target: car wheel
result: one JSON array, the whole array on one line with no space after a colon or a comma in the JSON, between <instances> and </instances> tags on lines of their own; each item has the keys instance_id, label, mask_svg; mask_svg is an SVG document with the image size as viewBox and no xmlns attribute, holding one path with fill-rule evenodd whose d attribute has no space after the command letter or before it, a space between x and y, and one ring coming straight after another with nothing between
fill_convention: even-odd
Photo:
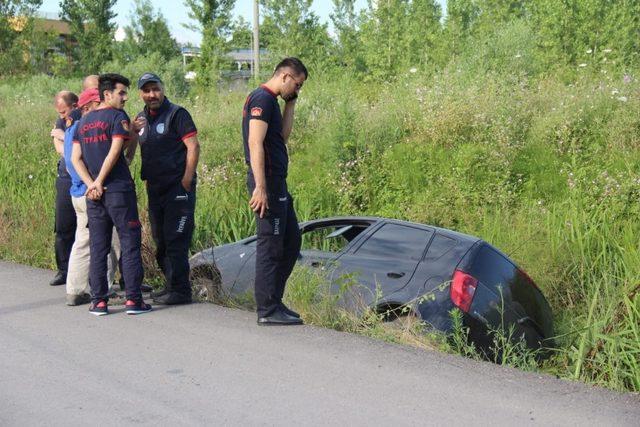
<instances>
[{"instance_id":1,"label":"car wheel","mask_svg":"<svg viewBox=\"0 0 640 427\"><path fill-rule=\"evenodd\" d=\"M217 303L221 301L222 297L221 276L219 271L215 266L209 265L202 265L192 269L190 273L190 278L195 297L202 301Z\"/></svg>"}]
</instances>

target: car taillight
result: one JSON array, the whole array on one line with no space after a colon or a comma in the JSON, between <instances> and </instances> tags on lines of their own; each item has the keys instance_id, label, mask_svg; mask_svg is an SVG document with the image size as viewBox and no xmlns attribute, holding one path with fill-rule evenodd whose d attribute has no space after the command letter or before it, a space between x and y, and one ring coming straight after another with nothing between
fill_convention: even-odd
<instances>
[{"instance_id":1,"label":"car taillight","mask_svg":"<svg viewBox=\"0 0 640 427\"><path fill-rule=\"evenodd\" d=\"M450 297L453 303L463 311L468 313L472 302L478 281L472 276L457 269L454 273L450 288Z\"/></svg>"}]
</instances>

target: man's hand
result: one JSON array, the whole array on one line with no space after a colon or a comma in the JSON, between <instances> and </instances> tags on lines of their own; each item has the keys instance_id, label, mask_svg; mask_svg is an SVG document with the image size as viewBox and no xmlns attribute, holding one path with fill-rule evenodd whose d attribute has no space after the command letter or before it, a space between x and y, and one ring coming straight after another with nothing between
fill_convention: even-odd
<instances>
[{"instance_id":1,"label":"man's hand","mask_svg":"<svg viewBox=\"0 0 640 427\"><path fill-rule=\"evenodd\" d=\"M63 130L54 128L54 129L51 130L50 136L58 140L63 141L64 141L64 132Z\"/></svg>"},{"instance_id":2,"label":"man's hand","mask_svg":"<svg viewBox=\"0 0 640 427\"><path fill-rule=\"evenodd\" d=\"M286 99L285 100L285 105L287 104L292 105L296 103L298 96L298 95L299 94L295 93Z\"/></svg>"},{"instance_id":3,"label":"man's hand","mask_svg":"<svg viewBox=\"0 0 640 427\"><path fill-rule=\"evenodd\" d=\"M87 190L87 193L85 194L86 198L95 201L97 201L101 198L99 197L98 197L95 190Z\"/></svg>"},{"instance_id":4,"label":"man's hand","mask_svg":"<svg viewBox=\"0 0 640 427\"><path fill-rule=\"evenodd\" d=\"M183 177L182 181L181 179L181 184L184 190L188 192L190 192L191 191L192 179L190 179Z\"/></svg>"},{"instance_id":5,"label":"man's hand","mask_svg":"<svg viewBox=\"0 0 640 427\"><path fill-rule=\"evenodd\" d=\"M104 192L104 188L102 184L99 180L97 180L92 183L88 185L86 194L89 199L94 200L99 200L102 196Z\"/></svg>"},{"instance_id":6,"label":"man's hand","mask_svg":"<svg viewBox=\"0 0 640 427\"><path fill-rule=\"evenodd\" d=\"M250 207L254 212L259 213L259 217L263 218L268 208L269 210L267 193L265 189L260 187L256 187L253 192L252 196L249 202Z\"/></svg>"},{"instance_id":7,"label":"man's hand","mask_svg":"<svg viewBox=\"0 0 640 427\"><path fill-rule=\"evenodd\" d=\"M138 116L132 123L132 128L135 133L139 133L141 129L142 129L147 125L147 121L146 117L142 116Z\"/></svg>"}]
</instances>

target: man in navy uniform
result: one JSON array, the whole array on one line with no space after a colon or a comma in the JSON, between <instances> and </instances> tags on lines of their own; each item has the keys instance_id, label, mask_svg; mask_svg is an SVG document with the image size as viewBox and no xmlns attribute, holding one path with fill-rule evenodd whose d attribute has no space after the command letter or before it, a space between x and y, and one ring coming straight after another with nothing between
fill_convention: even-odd
<instances>
[{"instance_id":1,"label":"man in navy uniform","mask_svg":"<svg viewBox=\"0 0 640 427\"><path fill-rule=\"evenodd\" d=\"M271 79L252 92L247 98L244 106L242 125L245 159L248 166L247 184L250 196L249 204L256 215L257 233L255 295L259 325L282 325L303 324L299 315L284 305L282 301L286 282L294 267L301 245L301 237L292 199L287 186L288 155L286 144L292 129L295 104L299 92L308 76L307 69L298 58L285 58L276 67ZM282 114L277 99L278 95L286 102Z\"/></svg>"},{"instance_id":2,"label":"man in navy uniform","mask_svg":"<svg viewBox=\"0 0 640 427\"><path fill-rule=\"evenodd\" d=\"M125 141L129 141L130 127L129 116L122 110L128 98L129 79L117 74L104 74L99 77L99 95L101 103L98 108L84 115L77 126L73 141L72 162L76 171L87 186L87 211L90 239L90 266L89 279L92 301L89 312L99 316L108 314L109 291L107 277L107 258L110 251L113 226L117 230L121 247L121 273L124 277L126 297L125 307L127 314L141 314L151 310L151 306L145 303L142 297L141 288L143 273L141 254L141 226L138 215L135 187L123 153Z\"/></svg>"},{"instance_id":3,"label":"man in navy uniform","mask_svg":"<svg viewBox=\"0 0 640 427\"><path fill-rule=\"evenodd\" d=\"M74 242L76 226L76 218L69 191L71 184L71 178L66 169L63 150L64 146L64 131L80 118L81 114L77 108L78 96L69 91L60 91L55 98L55 107L59 117L51 134L56 152L61 156L57 165L55 213L55 254L57 269L57 274L50 282L51 287L65 284L67 279L68 267L71 250Z\"/></svg>"},{"instance_id":4,"label":"man in navy uniform","mask_svg":"<svg viewBox=\"0 0 640 427\"><path fill-rule=\"evenodd\" d=\"M162 80L154 73L145 73L139 78L138 85L140 96L145 104L144 110L138 114L133 124L134 132L137 132L141 151L141 178L146 181L149 206L149 217L153 236L156 246L156 259L165 276L165 288L153 294L154 302L161 304L187 304L192 302L192 293L189 278L189 249L195 225L194 218L196 199L196 169L200 151L196 127L189 112L182 107L170 102L165 95Z\"/></svg>"}]
</instances>

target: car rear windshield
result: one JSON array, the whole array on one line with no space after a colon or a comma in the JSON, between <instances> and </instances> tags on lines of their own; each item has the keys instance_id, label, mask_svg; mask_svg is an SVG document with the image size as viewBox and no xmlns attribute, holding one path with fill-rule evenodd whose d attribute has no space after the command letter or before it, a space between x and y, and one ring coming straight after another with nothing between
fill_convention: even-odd
<instances>
[{"instance_id":1,"label":"car rear windshield","mask_svg":"<svg viewBox=\"0 0 640 427\"><path fill-rule=\"evenodd\" d=\"M469 273L485 286L494 291L498 296L502 295L506 304L516 303L539 325L546 327L548 321L545 317L544 311L547 306L546 300L533 281L512 262L499 252L486 243L476 253Z\"/></svg>"}]
</instances>

